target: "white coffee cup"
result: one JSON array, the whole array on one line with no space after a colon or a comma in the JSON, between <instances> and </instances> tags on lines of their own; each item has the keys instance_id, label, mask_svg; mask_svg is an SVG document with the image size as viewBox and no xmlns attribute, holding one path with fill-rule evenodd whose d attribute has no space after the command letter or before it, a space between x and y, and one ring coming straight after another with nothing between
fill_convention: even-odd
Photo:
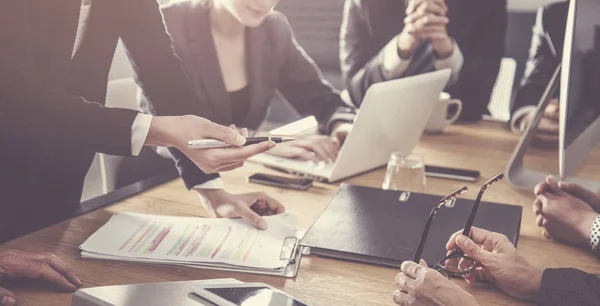
<instances>
[{"instance_id":1,"label":"white coffee cup","mask_svg":"<svg viewBox=\"0 0 600 306\"><path fill-rule=\"evenodd\" d=\"M462 101L458 99L451 99L450 93L442 92L439 97L439 99L435 106L431 116L425 128L425 132L430 133L442 133L444 129L447 125L451 124L457 121L462 111ZM450 105L456 105L456 112L453 114L448 114L448 110Z\"/></svg>"}]
</instances>

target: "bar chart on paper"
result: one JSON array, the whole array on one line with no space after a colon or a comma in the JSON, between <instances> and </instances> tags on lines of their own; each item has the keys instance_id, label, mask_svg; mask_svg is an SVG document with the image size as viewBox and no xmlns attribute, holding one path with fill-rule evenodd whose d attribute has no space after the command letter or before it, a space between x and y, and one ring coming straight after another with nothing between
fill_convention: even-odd
<instances>
[{"instance_id":1,"label":"bar chart on paper","mask_svg":"<svg viewBox=\"0 0 600 306\"><path fill-rule=\"evenodd\" d=\"M259 231L251 228L235 228L231 225L207 224L187 224L180 233L171 240L164 241L174 227L174 223L161 223L154 221L146 221L134 232L128 238L119 248L119 251L125 251L130 254L159 254L160 250L167 251L162 255L190 258L198 257L215 259L247 261L254 245L259 235Z\"/></svg>"},{"instance_id":2,"label":"bar chart on paper","mask_svg":"<svg viewBox=\"0 0 600 306\"><path fill-rule=\"evenodd\" d=\"M122 213L114 216L80 246L82 258L91 258L154 263L190 265L225 265L263 269L279 269L285 267L289 260L281 259L282 246L289 237L296 237L297 233L295 229L286 223L285 216L265 217L269 224L269 229L265 231L258 230L240 219L220 219L160 216L130 213Z\"/></svg>"}]
</instances>

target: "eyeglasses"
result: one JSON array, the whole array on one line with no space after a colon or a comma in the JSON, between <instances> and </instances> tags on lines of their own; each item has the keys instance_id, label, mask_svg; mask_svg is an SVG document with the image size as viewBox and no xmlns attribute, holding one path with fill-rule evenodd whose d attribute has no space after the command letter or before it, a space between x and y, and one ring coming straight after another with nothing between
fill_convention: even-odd
<instances>
[{"instance_id":1,"label":"eyeglasses","mask_svg":"<svg viewBox=\"0 0 600 306\"><path fill-rule=\"evenodd\" d=\"M479 263L465 255L464 252L457 247L435 265L434 269L448 276L457 277L474 272L479 265ZM415 254L413 260L415 263L419 263L425 245L429 230L435 216L440 209L445 206L450 208L454 206L455 201L458 196L468 191L468 187L464 186L451 194L441 199L432 210L426 223L425 228L421 237ZM491 179L482 186L463 231L463 235L468 236L470 233L475 217L483 195L489 186L504 178L504 174L500 173Z\"/></svg>"}]
</instances>

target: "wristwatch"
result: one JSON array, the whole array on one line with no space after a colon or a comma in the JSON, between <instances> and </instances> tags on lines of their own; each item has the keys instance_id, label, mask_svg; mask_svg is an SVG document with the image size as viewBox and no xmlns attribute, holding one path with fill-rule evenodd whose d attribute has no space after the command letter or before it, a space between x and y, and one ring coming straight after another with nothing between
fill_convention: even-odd
<instances>
[{"instance_id":1,"label":"wristwatch","mask_svg":"<svg viewBox=\"0 0 600 306\"><path fill-rule=\"evenodd\" d=\"M590 235L590 244L593 250L597 257L600 257L600 214L599 217L598 215L594 221L593 220L592 229Z\"/></svg>"}]
</instances>

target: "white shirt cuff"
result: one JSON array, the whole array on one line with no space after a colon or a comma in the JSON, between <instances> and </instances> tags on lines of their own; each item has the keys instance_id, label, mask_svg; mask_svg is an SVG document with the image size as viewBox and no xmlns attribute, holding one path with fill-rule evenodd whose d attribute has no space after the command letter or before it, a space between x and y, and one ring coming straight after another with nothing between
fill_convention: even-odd
<instances>
[{"instance_id":1,"label":"white shirt cuff","mask_svg":"<svg viewBox=\"0 0 600 306\"><path fill-rule=\"evenodd\" d=\"M535 106L530 105L528 106L523 106L513 113L510 124L510 128L512 132L517 133L519 133L524 132L520 130L519 124L521 120L522 120L524 116L531 112L533 112L538 108Z\"/></svg>"},{"instance_id":2,"label":"white shirt cuff","mask_svg":"<svg viewBox=\"0 0 600 306\"><path fill-rule=\"evenodd\" d=\"M221 178L216 178L214 179L198 185L196 185L192 188L194 189L224 189L224 184Z\"/></svg>"},{"instance_id":3,"label":"white shirt cuff","mask_svg":"<svg viewBox=\"0 0 600 306\"><path fill-rule=\"evenodd\" d=\"M453 51L451 55L446 58L442 59L436 59L435 64L436 70L446 69L448 68L452 70L451 78L448 84L454 84L459 78L460 72L462 68L464 62L464 58L462 52L459 47L457 43L453 40Z\"/></svg>"},{"instance_id":4,"label":"white shirt cuff","mask_svg":"<svg viewBox=\"0 0 600 306\"><path fill-rule=\"evenodd\" d=\"M382 68L382 72L386 79L391 79L396 78L402 75L410 65L411 59L402 59L398 54L398 37L396 36L384 47L381 54L383 63Z\"/></svg>"},{"instance_id":5,"label":"white shirt cuff","mask_svg":"<svg viewBox=\"0 0 600 306\"><path fill-rule=\"evenodd\" d=\"M133 156L138 156L141 150L145 143L150 129L151 123L153 116L146 114L138 114L135 119L132 126L131 131L131 152Z\"/></svg>"}]
</instances>

